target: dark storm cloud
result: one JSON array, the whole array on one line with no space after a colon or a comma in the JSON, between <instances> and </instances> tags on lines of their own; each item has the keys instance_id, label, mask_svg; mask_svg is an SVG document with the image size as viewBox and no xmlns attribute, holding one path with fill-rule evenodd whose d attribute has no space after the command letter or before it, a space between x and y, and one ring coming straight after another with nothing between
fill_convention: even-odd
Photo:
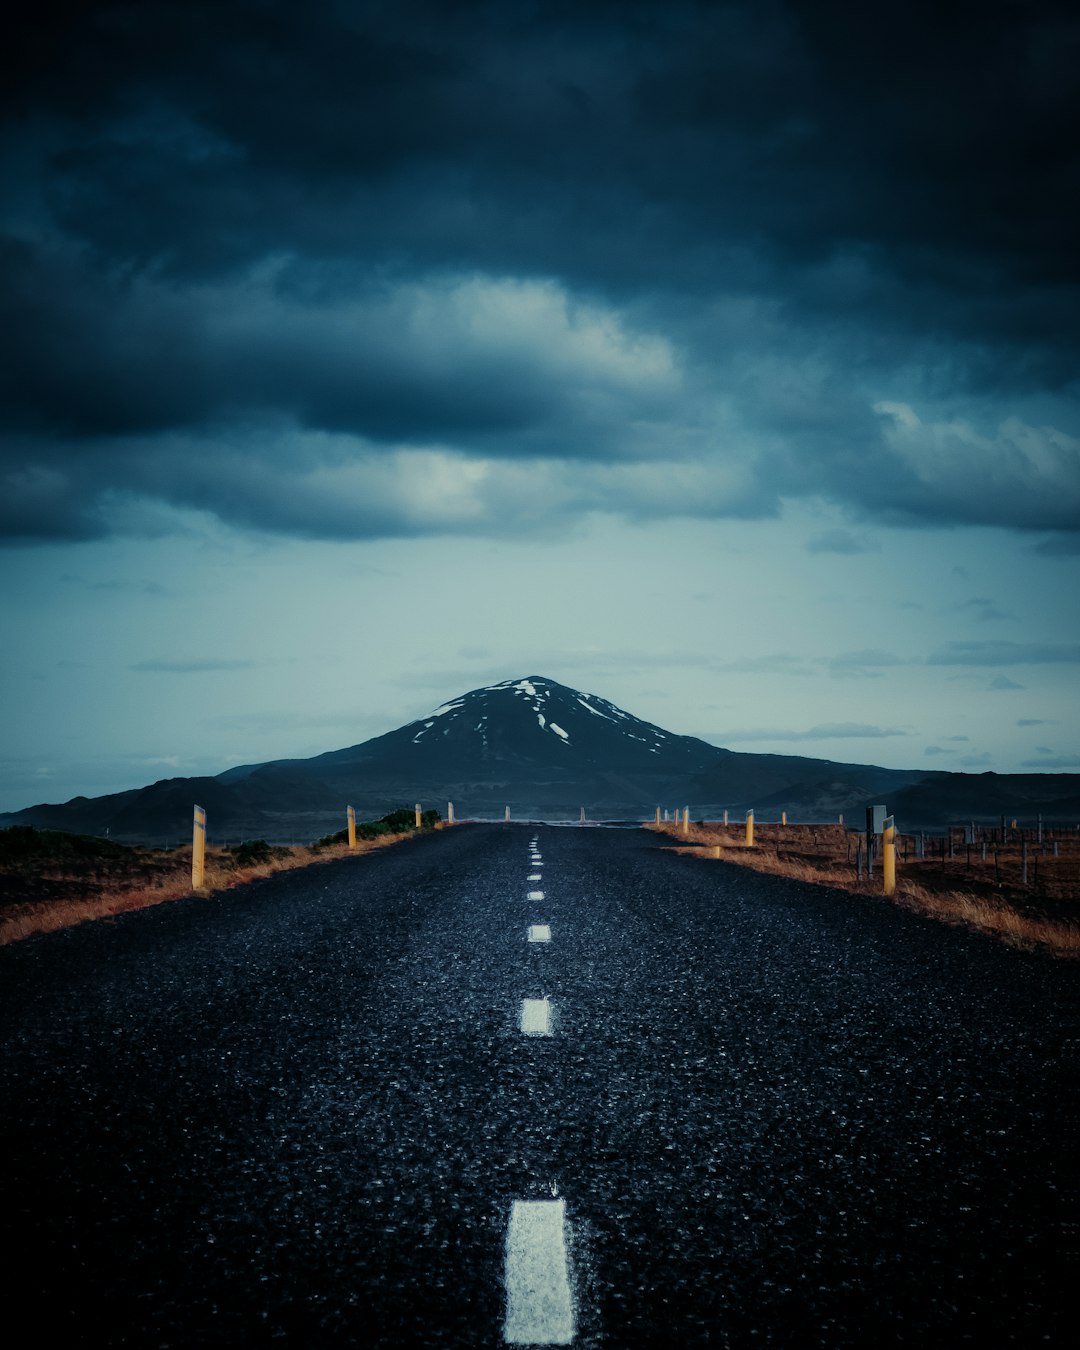
<instances>
[{"instance_id":1,"label":"dark storm cloud","mask_svg":"<svg viewBox=\"0 0 1080 1350\"><path fill-rule=\"evenodd\" d=\"M880 546L876 540L854 534L850 531L842 529L831 529L811 538L805 545L807 552L820 553L833 553L845 555L865 554L880 551Z\"/></svg>"},{"instance_id":2,"label":"dark storm cloud","mask_svg":"<svg viewBox=\"0 0 1080 1350\"><path fill-rule=\"evenodd\" d=\"M1080 535L1057 535L1040 541L1032 546L1030 551L1036 554L1049 557L1074 556L1080 553Z\"/></svg>"},{"instance_id":3,"label":"dark storm cloud","mask_svg":"<svg viewBox=\"0 0 1080 1350\"><path fill-rule=\"evenodd\" d=\"M252 3L37 6L9 38L1 90L6 231L0 244L0 393L7 411L2 532L29 537L85 537L117 528L113 493L214 510L227 520L295 533L350 537L543 525L534 503L546 494L561 512L770 515L778 492L829 495L855 515L898 523L975 522L1061 532L1039 549L1065 553L1080 510L1080 444L1063 419L1078 368L1074 52L1080 29L1065 5L992 5L705 4L343 3ZM380 468L372 495L342 492L342 469L406 449L442 454L501 463L446 511L410 501L406 475ZM713 465L708 492L692 474L674 485L641 466L669 460ZM865 536L834 530L807 547L836 553L872 546ZM198 485L224 463L229 491L213 495ZM584 486L560 467L583 461L598 467ZM1033 422L1013 409L1025 402L1053 408ZM266 476L268 457L292 472Z\"/></svg>"},{"instance_id":4,"label":"dark storm cloud","mask_svg":"<svg viewBox=\"0 0 1080 1350\"><path fill-rule=\"evenodd\" d=\"M1029 768L1044 772L1071 771L1080 766L1080 754L1069 754L1055 755L1047 753L1040 758L1027 760L1022 762L1022 767Z\"/></svg>"},{"instance_id":5,"label":"dark storm cloud","mask_svg":"<svg viewBox=\"0 0 1080 1350\"><path fill-rule=\"evenodd\" d=\"M877 649L864 649L859 651L840 653L828 658L823 658L820 663L825 665L834 678L881 678L881 670L892 669L904 664L903 659L894 654Z\"/></svg>"},{"instance_id":6,"label":"dark storm cloud","mask_svg":"<svg viewBox=\"0 0 1080 1350\"><path fill-rule=\"evenodd\" d=\"M192 674L250 669L254 667L255 662L247 659L228 660L208 658L204 659L148 659L131 665L128 669L141 672L180 674Z\"/></svg>"},{"instance_id":7,"label":"dark storm cloud","mask_svg":"<svg viewBox=\"0 0 1080 1350\"><path fill-rule=\"evenodd\" d=\"M927 657L927 664L993 667L1034 664L1080 663L1080 643L1022 643L1007 641L973 641L969 642L950 642Z\"/></svg>"},{"instance_id":8,"label":"dark storm cloud","mask_svg":"<svg viewBox=\"0 0 1080 1350\"><path fill-rule=\"evenodd\" d=\"M855 723L830 723L816 725L802 731L770 728L723 733L719 736L720 741L732 742L781 741L788 742L811 741L826 739L878 739L909 735L906 731L869 724Z\"/></svg>"},{"instance_id":9,"label":"dark storm cloud","mask_svg":"<svg viewBox=\"0 0 1080 1350\"><path fill-rule=\"evenodd\" d=\"M973 597L966 601L959 603L953 607L956 611L966 614L980 622L992 622L1016 619L1016 615L1003 610L990 597Z\"/></svg>"}]
</instances>

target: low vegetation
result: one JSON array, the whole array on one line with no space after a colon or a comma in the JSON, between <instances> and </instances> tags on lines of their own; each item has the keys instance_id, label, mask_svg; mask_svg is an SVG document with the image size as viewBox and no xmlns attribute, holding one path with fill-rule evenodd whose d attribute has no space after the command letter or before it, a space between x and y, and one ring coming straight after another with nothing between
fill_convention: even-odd
<instances>
[{"instance_id":1,"label":"low vegetation","mask_svg":"<svg viewBox=\"0 0 1080 1350\"><path fill-rule=\"evenodd\" d=\"M376 840L391 834L400 835L415 831L415 809L400 808L377 820L368 822L357 822L356 831L358 840ZM316 852L348 842L348 832L347 828L316 841L310 848ZM421 830L434 829L440 822L440 813L432 808L421 813Z\"/></svg>"},{"instance_id":2,"label":"low vegetation","mask_svg":"<svg viewBox=\"0 0 1080 1350\"><path fill-rule=\"evenodd\" d=\"M972 927L1015 946L1068 958L1080 958L1080 833L1073 829L1057 831L1057 856L1048 840L1040 847L1048 851L1029 850L1026 884L1023 878L1023 852L1020 840L1000 849L968 848L955 839L939 851L928 847L926 857L918 858L914 836L902 836L898 842L897 889L891 902L944 922ZM745 847L745 826L697 822L685 834L681 825L666 823L647 827L672 839L679 852L705 859L718 859L766 873L882 898L881 872L859 878L856 865L859 837L840 825L756 825L754 848Z\"/></svg>"},{"instance_id":3,"label":"low vegetation","mask_svg":"<svg viewBox=\"0 0 1080 1350\"><path fill-rule=\"evenodd\" d=\"M85 922L191 896L192 848L165 849L131 847L106 839L21 827L0 830L0 945ZM206 896L279 872L344 857L361 855L396 843L417 834L413 809L400 809L376 821L357 823L358 848L350 850L346 831L324 837L309 846L279 846L258 839L206 850L205 885L200 894ZM439 827L437 810L422 815L421 832Z\"/></svg>"}]
</instances>

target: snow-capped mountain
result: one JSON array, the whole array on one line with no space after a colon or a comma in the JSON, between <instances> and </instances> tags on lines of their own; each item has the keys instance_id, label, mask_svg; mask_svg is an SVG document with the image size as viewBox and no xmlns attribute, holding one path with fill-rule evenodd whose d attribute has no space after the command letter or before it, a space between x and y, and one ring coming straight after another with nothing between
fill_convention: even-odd
<instances>
[{"instance_id":1,"label":"snow-capped mountain","mask_svg":"<svg viewBox=\"0 0 1080 1350\"><path fill-rule=\"evenodd\" d=\"M2 824L27 824L134 839L181 838L189 829L192 802L204 804L213 823L212 835L308 839L341 827L349 802L366 818L418 801L443 811L452 800L459 816L500 816L507 804L515 817L574 818L583 805L591 818L646 818L656 806L689 806L696 818L752 808L809 819L834 819L836 811L856 812L867 800L898 800L899 791L917 782L924 793L966 776L895 770L790 756L732 752L641 720L607 700L536 675L475 689L443 703L428 715L363 743L302 760L281 760L238 766L212 778L167 780L111 796L29 808L0 818ZM1076 792L1075 783L1041 782L1029 790L1017 780L1012 787L987 774L999 791L1016 791L1018 804L1036 790L1058 795ZM986 790L974 780L956 787L975 815ZM1039 809L1054 814L1052 802L1040 800Z\"/></svg>"},{"instance_id":2,"label":"snow-capped mountain","mask_svg":"<svg viewBox=\"0 0 1080 1350\"><path fill-rule=\"evenodd\" d=\"M541 769L578 773L585 769L611 771L684 772L722 753L696 738L675 735L629 714L609 701L536 675L473 690L439 706L430 715L351 749L331 753L309 762L328 766L349 763L383 764L388 771L453 770Z\"/></svg>"}]
</instances>

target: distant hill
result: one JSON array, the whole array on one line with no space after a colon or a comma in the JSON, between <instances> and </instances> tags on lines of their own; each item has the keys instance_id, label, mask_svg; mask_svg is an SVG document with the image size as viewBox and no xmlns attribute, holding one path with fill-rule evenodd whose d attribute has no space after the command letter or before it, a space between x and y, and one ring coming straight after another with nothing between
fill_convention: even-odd
<instances>
[{"instance_id":1,"label":"distant hill","mask_svg":"<svg viewBox=\"0 0 1080 1350\"><path fill-rule=\"evenodd\" d=\"M689 805L694 820L752 808L765 820L786 809L791 820L828 820L843 812L856 824L866 803L885 800L903 825L932 827L953 819L1042 812L1047 819L1077 819L1080 775L964 775L731 751L641 720L602 698L535 676L473 690L445 703L426 717L359 744L309 758L236 766L215 777L166 779L145 787L91 799L80 796L64 804L42 804L0 817L0 825L25 824L143 842L183 839L189 833L193 802L207 808L210 836L306 840L340 827L347 803L369 818L416 800L444 812L451 799L459 816L500 816L507 803L516 817L574 818L583 805L591 818L645 819L657 804L670 808Z\"/></svg>"}]
</instances>

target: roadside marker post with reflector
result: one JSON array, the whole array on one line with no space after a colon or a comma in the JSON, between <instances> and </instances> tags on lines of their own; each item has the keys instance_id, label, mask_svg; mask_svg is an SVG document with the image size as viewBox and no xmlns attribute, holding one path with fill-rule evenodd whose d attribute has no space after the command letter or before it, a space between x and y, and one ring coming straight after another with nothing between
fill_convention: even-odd
<instances>
[{"instance_id":1,"label":"roadside marker post with reflector","mask_svg":"<svg viewBox=\"0 0 1080 1350\"><path fill-rule=\"evenodd\" d=\"M194 809L193 836L192 876L192 888L196 891L203 889L205 879L206 811L200 806L195 804Z\"/></svg>"},{"instance_id":2,"label":"roadside marker post with reflector","mask_svg":"<svg viewBox=\"0 0 1080 1350\"><path fill-rule=\"evenodd\" d=\"M894 818L890 816L884 821L883 838L883 890L885 895L890 896L895 893L896 885L896 854Z\"/></svg>"}]
</instances>

